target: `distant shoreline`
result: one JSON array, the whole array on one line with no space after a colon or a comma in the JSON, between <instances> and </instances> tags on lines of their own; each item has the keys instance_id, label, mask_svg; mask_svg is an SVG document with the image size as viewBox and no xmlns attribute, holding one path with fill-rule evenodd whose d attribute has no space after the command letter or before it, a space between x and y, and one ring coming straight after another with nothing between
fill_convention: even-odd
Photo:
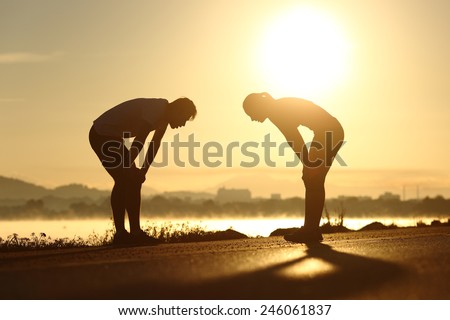
<instances>
[{"instance_id":1,"label":"distant shoreline","mask_svg":"<svg viewBox=\"0 0 450 320\"><path fill-rule=\"evenodd\" d=\"M105 231L104 235L98 234L92 234L85 238L81 237L67 238L58 238L52 239L50 233L48 236L45 232L35 233L28 237L24 237L16 233L9 235L4 239L0 238L0 251L34 250L39 249L81 247L98 247L112 244L111 243L114 231L111 229ZM261 236L251 237L245 234L230 228L226 230L207 231L198 226L190 226L187 224L182 226L183 230L171 229L163 226L160 230L151 227L147 227L146 232L156 238L160 239L166 243L183 243L213 241L258 238L266 238L274 236L283 236L294 232L300 228L295 227L287 228L279 228L271 232L269 236L265 237ZM357 230L350 229L342 225L335 225L328 223L322 225L321 230L323 234L349 233L369 231L375 231L399 229L445 227L450 226L450 218L445 223L438 220L433 220L431 224L419 223L415 226L400 227L394 224L388 225L375 221Z\"/></svg>"}]
</instances>

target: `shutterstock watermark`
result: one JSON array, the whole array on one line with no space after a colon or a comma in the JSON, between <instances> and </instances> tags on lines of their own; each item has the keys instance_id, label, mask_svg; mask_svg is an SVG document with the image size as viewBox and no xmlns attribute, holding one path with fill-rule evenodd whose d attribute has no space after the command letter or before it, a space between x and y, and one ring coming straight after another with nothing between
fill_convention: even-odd
<instances>
[{"instance_id":1,"label":"shutterstock watermark","mask_svg":"<svg viewBox=\"0 0 450 320\"><path fill-rule=\"evenodd\" d=\"M200 142L195 139L195 135L191 134L184 140L180 140L180 134L174 134L172 142L162 141L158 152L158 157L154 159L151 166L158 168L169 166L169 160L172 160L172 164L178 167L202 167L215 168L223 166L232 168L235 161L239 159L239 166L246 168L256 167L262 163L269 167L283 166L288 167L297 167L302 161L304 166L312 168L323 166L330 166L333 161L341 166L347 166L346 161L337 153L346 141L334 141L332 132L326 132L324 143L316 141L306 143L298 154L291 151L295 148L294 142L281 142L273 141L270 134L266 134L261 141L234 141L224 144L214 141ZM117 167L119 162L121 166L129 168L132 164L122 160L127 158L123 152L128 152L119 141L107 141L102 146L102 152L105 159L103 163L105 167ZM139 152L138 163L143 163L145 156L144 152ZM313 154L320 155L313 160L301 154ZM154 148L154 145L149 142L148 148ZM277 163L275 158L285 159Z\"/></svg>"}]
</instances>

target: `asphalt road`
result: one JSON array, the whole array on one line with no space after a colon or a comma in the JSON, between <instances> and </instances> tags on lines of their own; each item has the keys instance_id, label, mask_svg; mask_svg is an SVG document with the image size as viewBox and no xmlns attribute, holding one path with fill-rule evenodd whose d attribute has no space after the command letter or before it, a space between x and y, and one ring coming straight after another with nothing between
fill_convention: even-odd
<instances>
[{"instance_id":1,"label":"asphalt road","mask_svg":"<svg viewBox=\"0 0 450 320\"><path fill-rule=\"evenodd\" d=\"M289 299L450 299L450 227L428 227L325 235L323 244L311 246L288 243L279 237L226 241L161 245L153 247L117 248L111 247L11 252L0 253L0 299Z\"/></svg>"}]
</instances>

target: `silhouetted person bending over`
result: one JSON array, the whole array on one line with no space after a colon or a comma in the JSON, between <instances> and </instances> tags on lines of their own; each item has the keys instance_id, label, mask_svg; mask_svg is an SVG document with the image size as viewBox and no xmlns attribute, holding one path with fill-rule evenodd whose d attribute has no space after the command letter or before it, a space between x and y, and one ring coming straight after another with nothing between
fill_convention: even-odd
<instances>
[{"instance_id":1,"label":"silhouetted person bending over","mask_svg":"<svg viewBox=\"0 0 450 320\"><path fill-rule=\"evenodd\" d=\"M284 236L286 240L299 243L318 242L323 240L319 227L325 200L325 179L333 160L343 143L344 132L340 123L325 110L311 102L300 98L290 98L274 99L267 93L254 93L247 96L243 103L243 108L253 121L264 122L267 118L279 129L303 164L303 173L302 177L305 187L305 219L304 226L296 233ZM300 125L306 126L314 132L314 137L308 150L298 129Z\"/></svg>"},{"instance_id":2,"label":"silhouetted person bending over","mask_svg":"<svg viewBox=\"0 0 450 320\"><path fill-rule=\"evenodd\" d=\"M139 98L124 102L107 111L95 120L89 134L89 140L92 147L104 167L114 180L114 185L111 195L111 203L114 223L116 231L113 241L114 244L158 244L158 240L147 235L140 227L140 217L141 187L147 173L157 153L168 124L172 128L185 127L186 121L195 118L197 111L193 102L187 98L180 98L170 103L165 99ZM141 151L148 135L154 131L142 168L136 167L135 160ZM124 138L131 138L135 137L129 150L124 144ZM128 213L130 233L125 228L125 212Z\"/></svg>"}]
</instances>

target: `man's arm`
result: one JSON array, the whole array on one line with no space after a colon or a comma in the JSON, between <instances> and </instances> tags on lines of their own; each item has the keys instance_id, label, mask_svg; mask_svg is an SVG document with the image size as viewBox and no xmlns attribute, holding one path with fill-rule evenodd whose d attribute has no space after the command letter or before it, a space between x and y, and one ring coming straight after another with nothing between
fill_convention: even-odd
<instances>
[{"instance_id":1,"label":"man's arm","mask_svg":"<svg viewBox=\"0 0 450 320\"><path fill-rule=\"evenodd\" d=\"M303 164L308 163L308 151L306 147L305 143L300 133L296 127L292 126L278 124L274 122L274 123L278 128L284 136L286 140Z\"/></svg>"},{"instance_id":2,"label":"man's arm","mask_svg":"<svg viewBox=\"0 0 450 320\"><path fill-rule=\"evenodd\" d=\"M129 150L129 163L133 168L135 160L141 151L144 145L146 139L149 133L149 131L143 131L135 137L131 146Z\"/></svg>"},{"instance_id":3,"label":"man's arm","mask_svg":"<svg viewBox=\"0 0 450 320\"><path fill-rule=\"evenodd\" d=\"M146 174L150 167L159 149L161 142L162 139L166 131L168 123L164 123L157 128L149 145L149 147L146 154L144 163L142 169L141 169L144 175Z\"/></svg>"}]
</instances>

